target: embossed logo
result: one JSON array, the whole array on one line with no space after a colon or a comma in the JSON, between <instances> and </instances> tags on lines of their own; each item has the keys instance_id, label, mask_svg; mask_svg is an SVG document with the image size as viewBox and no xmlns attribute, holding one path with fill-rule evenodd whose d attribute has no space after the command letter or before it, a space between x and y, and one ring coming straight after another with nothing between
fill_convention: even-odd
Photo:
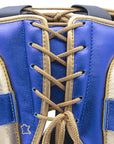
<instances>
[{"instance_id":1,"label":"embossed logo","mask_svg":"<svg viewBox=\"0 0 114 144\"><path fill-rule=\"evenodd\" d=\"M30 135L31 134L30 129L30 125L23 124L21 127L22 133L23 135L28 134Z\"/></svg>"}]
</instances>

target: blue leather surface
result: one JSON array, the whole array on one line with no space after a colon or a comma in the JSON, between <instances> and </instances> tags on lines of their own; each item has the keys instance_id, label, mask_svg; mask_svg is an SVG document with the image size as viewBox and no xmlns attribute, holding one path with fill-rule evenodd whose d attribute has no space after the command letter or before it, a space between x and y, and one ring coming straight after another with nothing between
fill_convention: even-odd
<instances>
[{"instance_id":1,"label":"blue leather surface","mask_svg":"<svg viewBox=\"0 0 114 144\"><path fill-rule=\"evenodd\" d=\"M14 97L13 93L8 93L6 94L0 94L0 126L3 125L9 124L17 122L17 115L16 108L15 104Z\"/></svg>"},{"instance_id":2,"label":"blue leather surface","mask_svg":"<svg viewBox=\"0 0 114 144\"><path fill-rule=\"evenodd\" d=\"M114 100L108 99L106 99L105 102L105 115L104 124L104 128L105 130L109 130L114 131Z\"/></svg>"},{"instance_id":3,"label":"blue leather surface","mask_svg":"<svg viewBox=\"0 0 114 144\"><path fill-rule=\"evenodd\" d=\"M41 104L41 100L32 90L33 86L34 87L38 88L42 93L42 75L41 75L33 69L31 69L30 65L32 64L36 64L40 67L42 68L42 53L39 51L35 49L30 46L29 45L30 42L34 42L39 44L42 45L42 30L31 25L29 20L25 20L27 21L21 21L3 24L0 24L0 55L3 59L6 65L10 78L12 86L16 96L18 110L19 116L19 120L20 132L22 132L21 126L24 124L31 127L30 128L31 135L26 135L28 134L22 135L21 133L21 136L22 144L30 144L32 140L35 131L38 123L38 119L34 116L35 111L36 112L40 113Z\"/></svg>"},{"instance_id":4,"label":"blue leather surface","mask_svg":"<svg viewBox=\"0 0 114 144\"><path fill-rule=\"evenodd\" d=\"M79 70L84 70L86 73L83 75L74 80L74 85L73 98L80 96L84 97L83 98L82 101L77 104L73 105L73 112L76 118L79 120L78 125L80 136L84 144L102 144L103 142L102 126L103 118L103 110L105 85L106 76L109 65L112 60L114 56L114 28L109 26L104 25L89 21L85 20L86 24L81 27L78 28L74 30L75 36L75 44L74 42L75 47L81 45L87 45L86 49L83 50L75 54L75 60L74 72L81 71Z\"/></svg>"},{"instance_id":5,"label":"blue leather surface","mask_svg":"<svg viewBox=\"0 0 114 144\"><path fill-rule=\"evenodd\" d=\"M93 22L87 20L85 25L79 28L75 29L75 40L74 47L81 45L86 45L87 48L75 54L75 60L74 73L81 70L85 70L87 72L74 80L73 99L80 96L84 99L77 104L73 105L73 112L76 119L79 119L78 125L80 136L84 144L102 144L103 135L102 132L103 110L103 105L105 85L105 80L108 67L111 61L114 56L114 28ZM23 143L21 144L30 144L31 142L38 123L38 119L34 115L35 112L40 113L41 103L41 99L37 97L35 93L32 90L32 88L36 88L42 92L42 75L41 75L33 69L31 69L30 64L37 64L41 69L43 65L42 60L42 53L28 45L31 41L42 45L42 31L38 28L31 26L29 19L24 21L14 22L7 24L0 24L0 55L5 62L16 97L19 114L20 127L25 124L30 126L31 135L21 135ZM62 41L57 38L53 38L50 42L51 51L57 54L61 53L66 51L66 44ZM53 62L52 67L52 75L57 78L62 78L65 74L65 67L60 64ZM51 90L52 93L51 98L54 102L58 103L64 101L64 92L57 88L57 91L55 91L55 85ZM51 27L56 30L63 27L56 27L58 28Z\"/></svg>"},{"instance_id":6,"label":"blue leather surface","mask_svg":"<svg viewBox=\"0 0 114 144\"><path fill-rule=\"evenodd\" d=\"M86 22L86 24L81 27L75 29L74 33L75 35L74 40L74 47L85 45L86 47L85 49L79 52L75 53L74 63L74 73L80 71L85 71L85 73L81 76L75 79L74 80L73 95L73 99L80 96L84 99L81 101L76 104L72 106L75 119L78 119L78 123L77 121L80 137L84 144L103 144L103 132L102 134L103 112L104 101L105 93L104 95L105 87L105 83L107 71L110 64L114 56L114 46L113 48L114 43L113 38L114 40L114 28L112 27L100 24L87 20L81 22ZM59 96L53 95L52 94L54 102L58 103L58 97L59 97L59 101L60 101L64 99L64 95L59 94L57 94L61 96L61 100ZM60 71L57 67L55 67L59 70L53 69L54 76L57 77L64 75L64 72L62 75L57 73ZM56 39L51 40L54 41L58 44L59 42L56 41ZM65 44L61 49L65 50ZM54 49L57 47L55 45ZM54 54L56 52L53 50Z\"/></svg>"},{"instance_id":7,"label":"blue leather surface","mask_svg":"<svg viewBox=\"0 0 114 144\"><path fill-rule=\"evenodd\" d=\"M54 37L54 38L50 40L50 51L54 53L56 55L58 55L62 53L66 52L66 42L63 41L56 37ZM57 79L61 78L66 76L66 67L59 63L60 62L54 61L51 64L51 75ZM63 90L58 87L59 86L53 85L55 86L51 87L51 100L56 103L60 103L64 101L64 96L65 94ZM61 26L55 27L51 26L53 27L49 27L55 31L57 31L64 28L65 27L59 27ZM67 37L67 32L66 32L62 34L65 35L63 36ZM66 60L66 58L62 58L65 60Z\"/></svg>"}]
</instances>

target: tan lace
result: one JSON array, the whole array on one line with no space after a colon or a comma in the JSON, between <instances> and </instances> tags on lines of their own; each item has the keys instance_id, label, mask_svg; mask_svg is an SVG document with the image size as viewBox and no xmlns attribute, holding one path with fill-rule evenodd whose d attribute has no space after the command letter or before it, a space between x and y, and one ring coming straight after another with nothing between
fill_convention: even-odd
<instances>
[{"instance_id":1,"label":"tan lace","mask_svg":"<svg viewBox=\"0 0 114 144\"><path fill-rule=\"evenodd\" d=\"M71 16L70 14L69 16L69 13L78 11L82 11L82 9L78 8L74 9L76 8L32 8L28 7L30 8L24 8L25 11L28 11L33 13L37 15L39 15L46 18L49 22L54 22L52 21L57 22L59 21L60 22L67 22L68 20ZM66 10L66 11L54 13L50 12L52 13L47 12L49 13L41 13L35 10Z\"/></svg>"},{"instance_id":2,"label":"tan lace","mask_svg":"<svg viewBox=\"0 0 114 144\"><path fill-rule=\"evenodd\" d=\"M24 10L29 11L33 13L44 17L49 21L51 22L52 21L58 22L57 21L63 22L67 22L68 20L71 16L70 14L69 16L69 13L74 12L81 12L79 11L84 12L84 9L82 8L32 8L28 7L30 8L24 8ZM37 11L34 10L66 10L66 11L59 13L61 12L53 13L41 13ZM114 16L114 10L110 9L103 8L105 9L103 10L105 10L112 16Z\"/></svg>"},{"instance_id":3,"label":"tan lace","mask_svg":"<svg viewBox=\"0 0 114 144\"><path fill-rule=\"evenodd\" d=\"M54 109L61 113L59 114L54 118L42 115L43 114L36 114L37 118L46 120L51 121L52 121L51 123L45 132L43 137L42 144L50 144L51 133L56 126L55 143L58 144L63 144L64 142L65 132L65 128L67 128L67 130L70 136L74 143L75 144L82 144L82 143L79 137L79 134L77 126L76 121L74 118L73 113L69 111L64 111L63 107L69 106L79 102L81 99L81 97L79 97L75 99L67 101L62 103L56 104L48 98L47 97L47 96L41 93L40 92L38 89L34 89L34 91L37 95L39 97L52 107L49 108L49 111L50 110ZM62 64L64 66L66 66L66 62L61 58L65 57L70 56L68 55L73 54L84 49L86 47L84 46L79 46L71 50L66 52L59 55L56 55L49 51L39 45L35 43L30 43L30 45L36 49L40 50L43 54L44 53L51 57L51 62L53 62L55 60ZM77 77L81 76L83 73L83 71L80 71L75 73L71 75L69 75L60 79L56 79L52 76L40 68L36 65L32 65L33 68L38 72L51 81L51 86L56 85L65 91L65 86L61 83L67 81L68 81ZM32 26L38 27L46 31L51 33L50 38L51 39L56 36L66 42L67 40L68 39L61 34L62 33L63 33L78 27L82 26L83 24L82 22L76 23L78 24L73 24L64 28L63 29L56 32L49 28L41 24L34 22L30 24L34 25ZM39 12L37 12L35 13L39 14ZM44 16L47 18L47 15ZM32 10L30 9L29 9L30 11ZM55 18L54 19L55 21Z\"/></svg>"}]
</instances>

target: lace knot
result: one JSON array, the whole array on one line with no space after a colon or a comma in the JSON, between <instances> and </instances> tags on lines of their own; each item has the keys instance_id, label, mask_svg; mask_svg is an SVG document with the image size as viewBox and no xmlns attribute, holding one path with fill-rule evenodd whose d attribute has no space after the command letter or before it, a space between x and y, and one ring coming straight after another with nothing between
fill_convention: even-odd
<instances>
[{"instance_id":1,"label":"lace knot","mask_svg":"<svg viewBox=\"0 0 114 144\"><path fill-rule=\"evenodd\" d=\"M50 144L51 136L53 129L56 128L56 133L55 138L56 144L62 144L64 143L65 135L66 128L70 136L74 143L75 144L82 144L81 140L80 140L77 126L73 113L70 111L65 111L61 108L63 107L67 107L72 105L75 104L81 100L81 98L80 97L73 99L69 99L64 102L57 104L52 101L49 96L45 96L47 95L41 93L38 89L34 89L34 91L37 95L39 97L46 103L52 107L49 107L49 110L56 110L61 113L59 114L54 118L53 117L49 117L46 115L42 113L40 114L36 114L37 118L42 119L43 119L43 122L48 121L46 120L52 121L51 123L45 132L43 137L42 144ZM57 79L51 75L48 71L43 70L39 67L36 65L32 65L33 68L38 72L48 79L51 83L51 86L56 85L64 91L66 90L66 86L61 82L66 82L82 75L84 71L80 71L73 74L72 73L62 78L58 79ZM31 46L39 50L46 55L50 57L51 61L51 62L56 60L64 66L66 67L67 66L67 62L66 61L61 58L69 56L68 57L73 54L84 49L84 46L80 46L73 49L71 49L62 54L56 55L50 51L43 47L35 43L32 43ZM68 26L57 32L48 27L38 23L34 22L31 24L36 27L38 27L46 31L51 33L51 36L50 34L49 39L51 39L56 36L66 42L67 40L67 38L61 34L65 32L81 26L84 24L81 22ZM62 21L65 16L66 13L62 13L52 14L48 13L47 16L45 13L45 17L47 17L48 21L53 21L54 18L55 20L56 21ZM35 134L34 139L37 135L38 134L39 135L38 140L39 143L40 139L42 133L39 136L40 127L39 131L36 131ZM44 126L45 123L44 122L42 127ZM41 132L43 132L43 127L42 129ZM38 127L39 129L39 124Z\"/></svg>"},{"instance_id":2,"label":"lace knot","mask_svg":"<svg viewBox=\"0 0 114 144\"><path fill-rule=\"evenodd\" d=\"M62 16L63 15L59 12L57 12L54 18L55 23L56 22L60 20Z\"/></svg>"},{"instance_id":3,"label":"lace knot","mask_svg":"<svg viewBox=\"0 0 114 144\"><path fill-rule=\"evenodd\" d=\"M74 143L75 144L79 144L80 142L80 140L77 126L73 115L72 112L68 111L67 111L63 113L61 113L55 117L51 124L50 125L47 129L44 135L43 139L42 144L50 144L50 140L51 134L54 128L56 127L56 143L58 144L62 143L60 144L64 143L65 132L65 128L67 128L67 130L72 139L73 139Z\"/></svg>"}]
</instances>

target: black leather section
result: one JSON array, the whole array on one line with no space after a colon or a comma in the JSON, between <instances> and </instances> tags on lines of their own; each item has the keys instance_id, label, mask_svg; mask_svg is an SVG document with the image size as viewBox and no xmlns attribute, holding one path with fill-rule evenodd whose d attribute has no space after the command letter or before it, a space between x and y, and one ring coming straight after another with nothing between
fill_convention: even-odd
<instances>
[{"instance_id":1,"label":"black leather section","mask_svg":"<svg viewBox=\"0 0 114 144\"><path fill-rule=\"evenodd\" d=\"M112 19L109 13L105 10L99 7L95 6L81 5L73 5L72 8L80 8L83 10L81 12L77 12L75 13L86 15L98 17L110 20L112 20Z\"/></svg>"},{"instance_id":2,"label":"black leather section","mask_svg":"<svg viewBox=\"0 0 114 144\"><path fill-rule=\"evenodd\" d=\"M66 130L65 137L64 144L74 144L74 143L70 137L67 131ZM54 129L51 136L51 140L50 144L55 144L55 129Z\"/></svg>"},{"instance_id":3,"label":"black leather section","mask_svg":"<svg viewBox=\"0 0 114 144\"><path fill-rule=\"evenodd\" d=\"M22 14L24 8L28 7L32 7L29 5L23 5L21 6L13 6L5 7L0 9L0 18L5 17L11 16L18 15Z\"/></svg>"},{"instance_id":4,"label":"black leather section","mask_svg":"<svg viewBox=\"0 0 114 144\"><path fill-rule=\"evenodd\" d=\"M112 21L114 21L114 16L112 16Z\"/></svg>"}]
</instances>

